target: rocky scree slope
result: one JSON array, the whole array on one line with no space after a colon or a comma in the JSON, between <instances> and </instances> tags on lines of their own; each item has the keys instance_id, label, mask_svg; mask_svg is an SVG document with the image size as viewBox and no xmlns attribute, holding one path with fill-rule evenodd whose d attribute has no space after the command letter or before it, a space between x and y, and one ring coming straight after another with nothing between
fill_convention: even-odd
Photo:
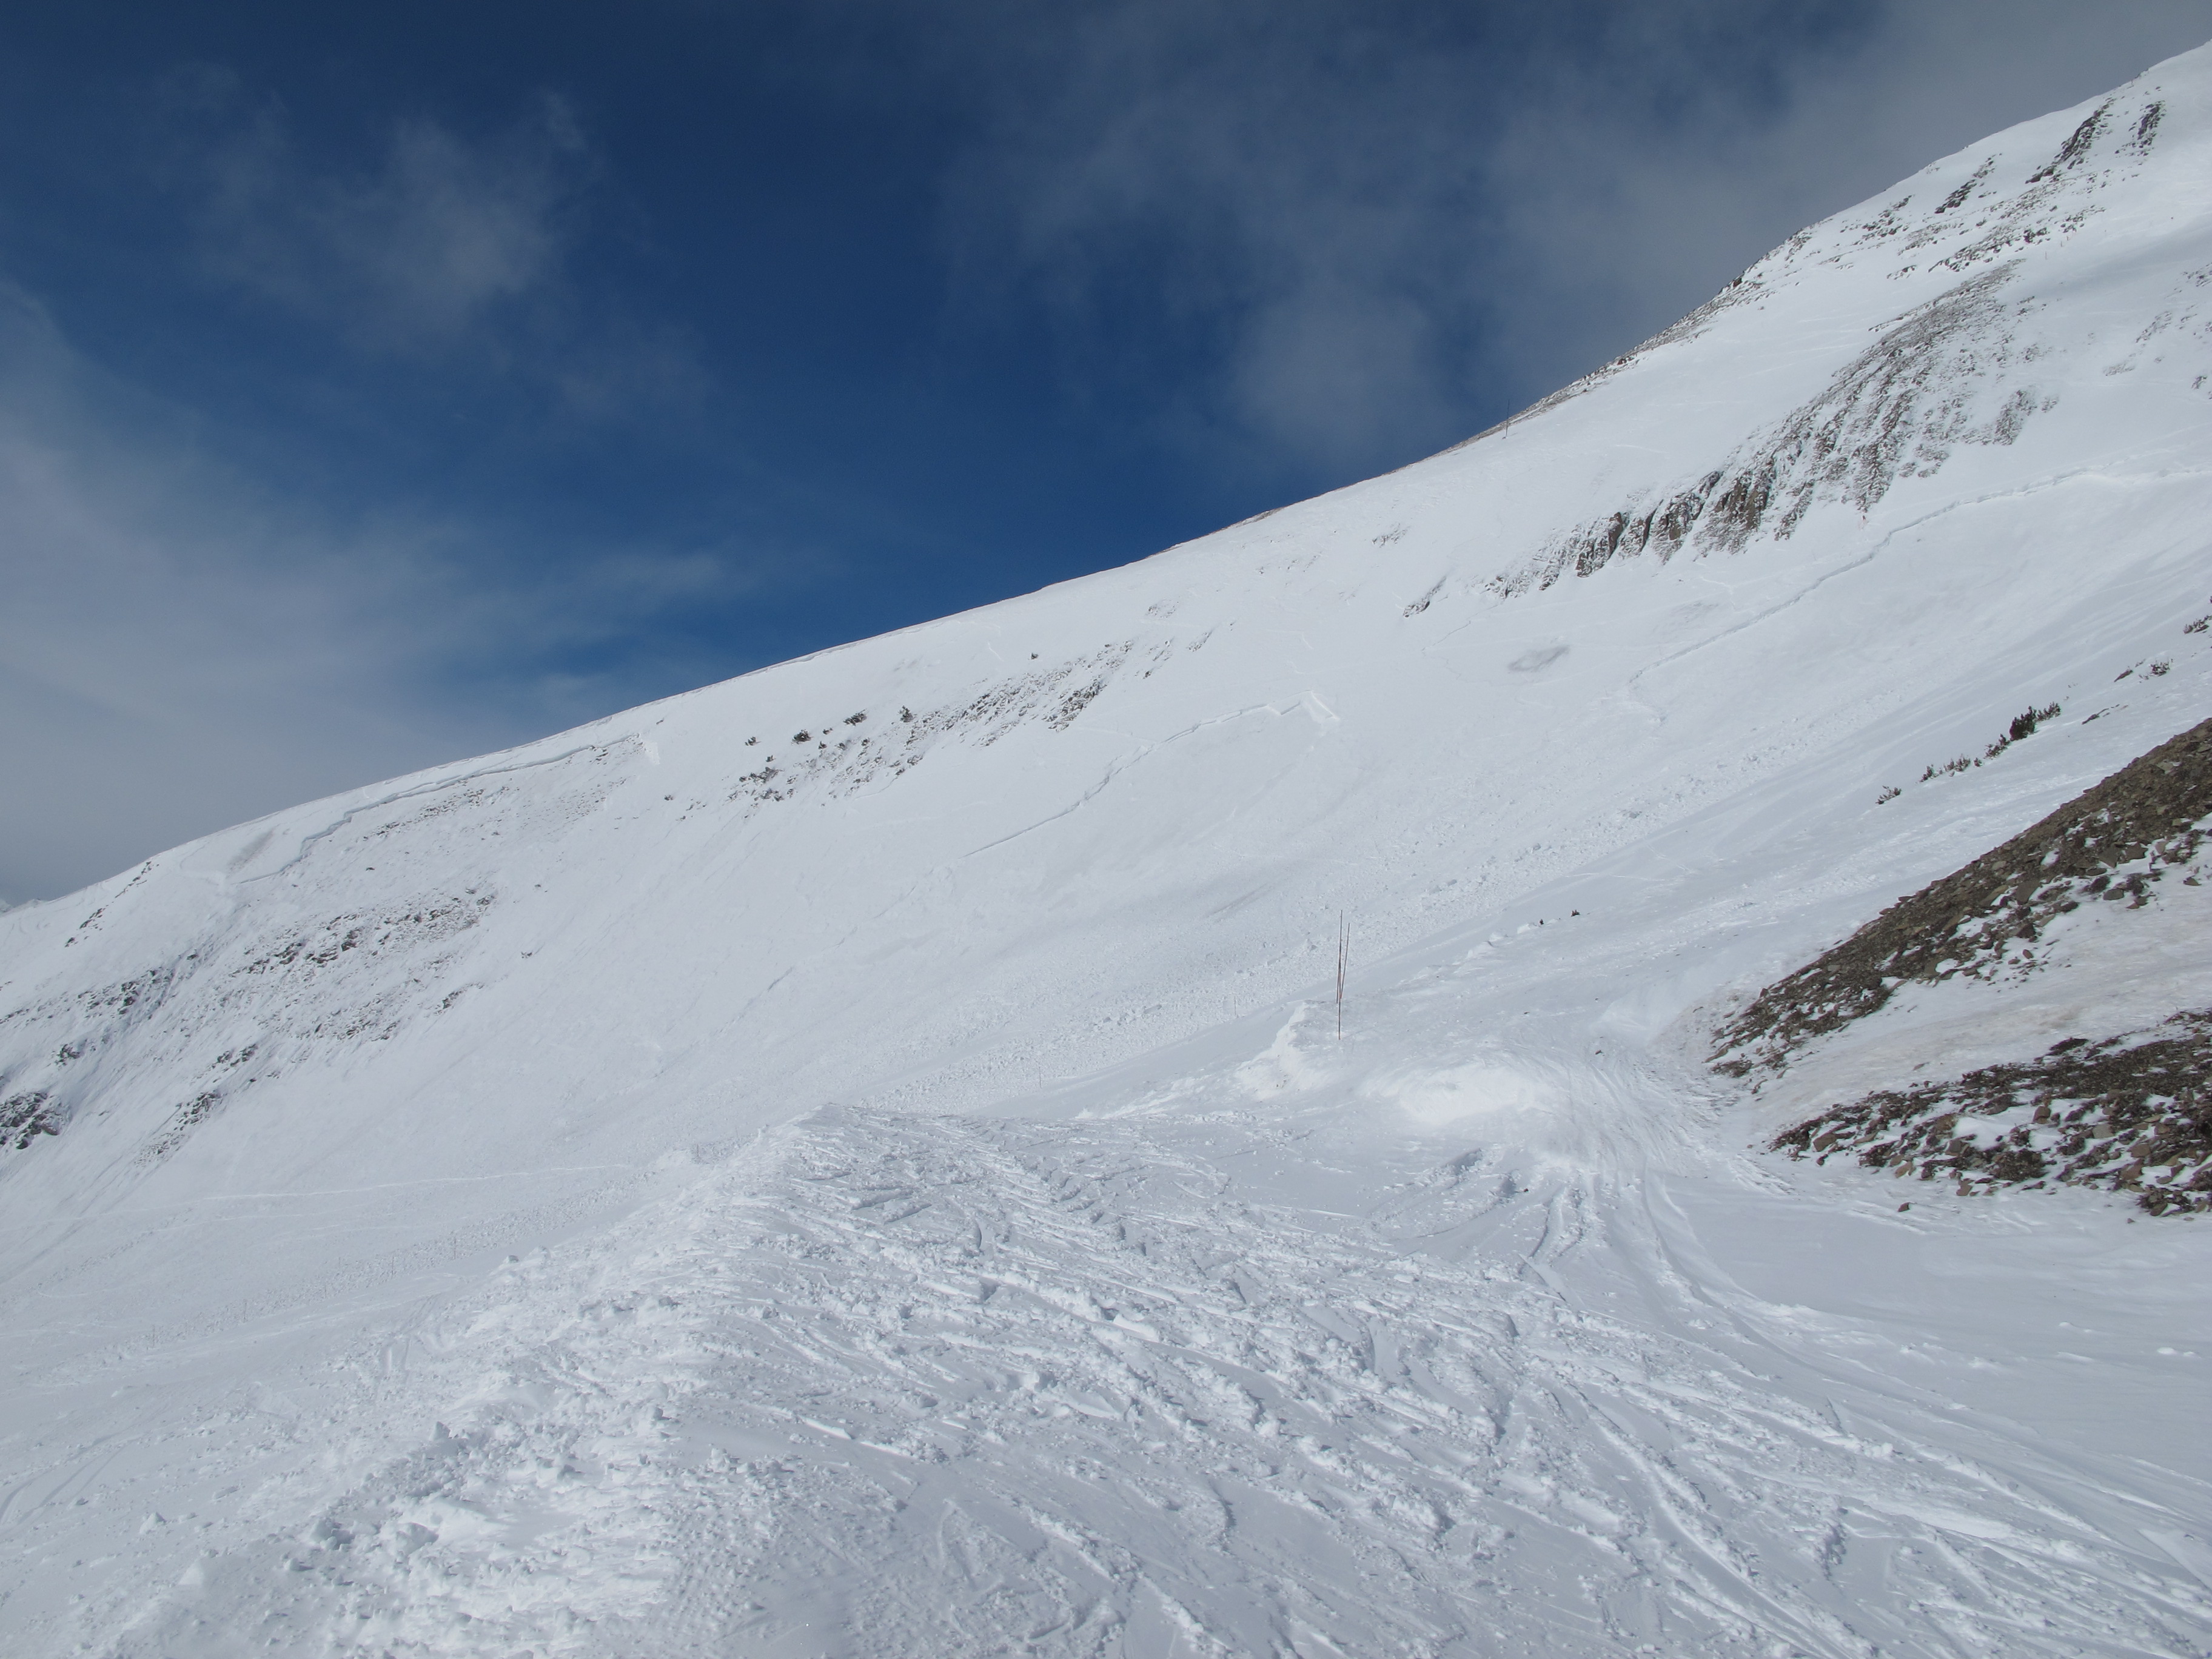
<instances>
[{"instance_id":1,"label":"rocky scree slope","mask_svg":"<svg viewBox=\"0 0 2212 1659\"><path fill-rule=\"evenodd\" d=\"M2146 753L2006 843L1897 904L1807 966L1765 989L1721 1030L1717 1067L1735 1077L1784 1071L1796 1050L1880 1011L1905 984L1937 985L1953 977L2025 981L2044 965L2037 952L2052 923L2092 901L2144 910L2169 875L2197 888L2207 873L2202 849L2212 830L2212 719ZM2133 1192L2151 1214L2212 1209L2212 1011L2179 1010L2154 1028L2097 1038L2069 1036L2034 1060L1978 1068L1951 1081L1923 1081L1833 1107L1777 1136L1772 1146L1801 1157L1854 1151L1863 1166L1957 1179L1960 1196L1999 1183L2069 1182Z\"/></svg>"}]
</instances>

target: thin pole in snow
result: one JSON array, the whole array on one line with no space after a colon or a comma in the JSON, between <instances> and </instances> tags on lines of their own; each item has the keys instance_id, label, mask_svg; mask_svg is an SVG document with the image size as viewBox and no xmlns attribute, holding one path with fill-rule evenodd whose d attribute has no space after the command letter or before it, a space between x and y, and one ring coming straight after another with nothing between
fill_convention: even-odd
<instances>
[{"instance_id":1,"label":"thin pole in snow","mask_svg":"<svg viewBox=\"0 0 2212 1659\"><path fill-rule=\"evenodd\" d=\"M1339 947L1337 962L1336 1006L1337 1040L1341 1042L1343 1036L1343 1012L1348 952L1348 924L1344 911L1340 911Z\"/></svg>"}]
</instances>

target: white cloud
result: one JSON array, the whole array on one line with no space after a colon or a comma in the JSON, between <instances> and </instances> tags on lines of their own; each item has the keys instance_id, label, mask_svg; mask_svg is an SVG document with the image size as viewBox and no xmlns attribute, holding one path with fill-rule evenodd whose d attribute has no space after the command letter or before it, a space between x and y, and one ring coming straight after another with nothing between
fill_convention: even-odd
<instances>
[{"instance_id":1,"label":"white cloud","mask_svg":"<svg viewBox=\"0 0 2212 1659\"><path fill-rule=\"evenodd\" d=\"M1137 359L1137 381L1168 365L1184 392L1163 421L1205 452L1291 458L1327 474L1391 464L1463 434L1503 380L1516 401L1534 398L1664 325L1789 234L1992 130L2092 95L2212 33L2203 0L1947 0L1822 10L1756 0L1558 9L1573 26L1552 32L1437 27L1442 11L1224 0L1124 0L1046 25L988 3L974 9L945 70L981 102L981 137L951 182L949 244L975 318L1023 293L1057 320L1072 379L1093 379Z\"/></svg>"},{"instance_id":2,"label":"white cloud","mask_svg":"<svg viewBox=\"0 0 2212 1659\"><path fill-rule=\"evenodd\" d=\"M667 671L703 678L726 664L663 664L645 679L624 660L598 674L561 667L698 603L725 603L748 583L746 562L729 549L679 551L641 547L516 569L499 526L403 518L348 524L269 492L222 465L195 420L113 380L73 349L33 295L0 283L0 902L70 890L172 844L270 810L457 757L504 746L671 689Z\"/></svg>"},{"instance_id":3,"label":"white cloud","mask_svg":"<svg viewBox=\"0 0 2212 1659\"><path fill-rule=\"evenodd\" d=\"M2199 0L2138 0L2092 5L2079 0L1926 0L1878 9L1862 28L1786 58L1756 99L1700 68L1714 33L1657 29L1648 13L1626 11L1603 58L1616 71L1592 76L1585 62L1561 58L1541 64L1488 160L1498 218L1480 276L1498 298L1497 341L1522 397L1539 396L1663 326L1799 228L1885 189L1935 160L2002 128L2095 95L2212 34L2212 9ZM1620 64L1641 65L1640 84L1622 84ZM1711 24L1731 9L1703 8Z\"/></svg>"},{"instance_id":4,"label":"white cloud","mask_svg":"<svg viewBox=\"0 0 2212 1659\"><path fill-rule=\"evenodd\" d=\"M6 570L8 603L0 608L0 894L14 900L77 885L164 846L248 815L507 735L489 721L441 732L395 714L394 684L404 672L380 616L413 550L376 547L367 567L311 524L289 521L118 387L107 384L71 352L33 299L9 287L0 298L0 563Z\"/></svg>"}]
</instances>

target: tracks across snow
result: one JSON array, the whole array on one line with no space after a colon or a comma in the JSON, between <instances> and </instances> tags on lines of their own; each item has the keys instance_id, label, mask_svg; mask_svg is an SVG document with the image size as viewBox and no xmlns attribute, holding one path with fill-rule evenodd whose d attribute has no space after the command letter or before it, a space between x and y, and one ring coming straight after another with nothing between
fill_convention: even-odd
<instances>
[{"instance_id":1,"label":"tracks across snow","mask_svg":"<svg viewBox=\"0 0 2212 1659\"><path fill-rule=\"evenodd\" d=\"M403 1385L362 1381L346 1416L362 1446L390 1431L382 1413L443 1400L440 1425L249 1547L205 1563L121 1647L133 1656L239 1650L425 1654L1751 1654L2197 1653L2212 1598L2134 1529L2171 1519L2139 1479L2130 1494L1900 1384L1868 1337L1751 1297L1714 1267L1657 1176L1532 1176L1482 1150L1389 1172L1346 1166L1328 1201L1334 1129L1241 1110L1078 1123L922 1118L836 1109L773 1132L603 1235L511 1263L418 1329Z\"/></svg>"}]
</instances>

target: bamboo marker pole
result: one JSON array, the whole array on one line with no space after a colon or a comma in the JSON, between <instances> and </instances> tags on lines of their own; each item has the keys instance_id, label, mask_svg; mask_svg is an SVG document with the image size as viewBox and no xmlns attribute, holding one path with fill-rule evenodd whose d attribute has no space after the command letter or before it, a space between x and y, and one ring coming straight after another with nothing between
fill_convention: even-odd
<instances>
[{"instance_id":1,"label":"bamboo marker pole","mask_svg":"<svg viewBox=\"0 0 2212 1659\"><path fill-rule=\"evenodd\" d=\"M1344 912L1340 909L1336 987L1336 1009L1337 1040L1341 1042L1343 1036L1343 1012L1348 951L1348 923Z\"/></svg>"}]
</instances>

